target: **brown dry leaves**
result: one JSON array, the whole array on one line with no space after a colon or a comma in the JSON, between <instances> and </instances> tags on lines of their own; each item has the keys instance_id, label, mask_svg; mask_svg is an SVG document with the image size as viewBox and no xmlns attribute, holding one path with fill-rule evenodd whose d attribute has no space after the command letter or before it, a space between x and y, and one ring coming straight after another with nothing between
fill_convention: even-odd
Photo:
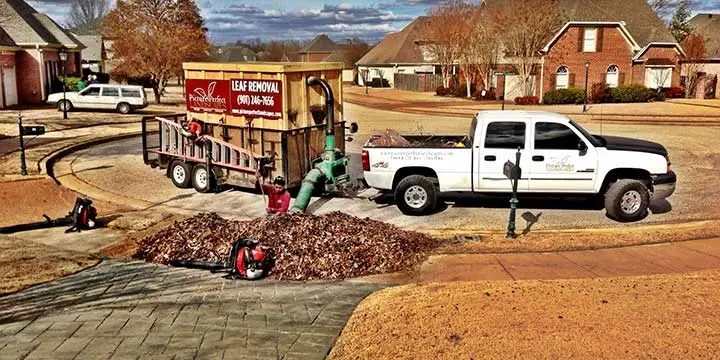
<instances>
[{"instance_id":1,"label":"brown dry leaves","mask_svg":"<svg viewBox=\"0 0 720 360\"><path fill-rule=\"evenodd\" d=\"M215 214L201 214L170 226L142 240L134 257L166 265L172 259L193 259L211 261L217 260L215 253L225 256L234 240L241 238L259 239L262 246L272 249L276 255L276 265L271 274L272 278L296 280L338 279L401 271L413 267L426 259L429 251L436 246L436 241L424 234L403 230L392 225L369 219L361 219L339 212L334 212L319 216L304 214L290 214L268 219L259 219L243 222L226 220Z\"/></svg>"}]
</instances>

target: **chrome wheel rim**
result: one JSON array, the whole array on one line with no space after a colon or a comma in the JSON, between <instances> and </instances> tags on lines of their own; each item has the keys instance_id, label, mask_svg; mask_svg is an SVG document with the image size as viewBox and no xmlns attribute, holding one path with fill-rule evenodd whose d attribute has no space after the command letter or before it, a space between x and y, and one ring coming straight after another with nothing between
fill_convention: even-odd
<instances>
[{"instance_id":1,"label":"chrome wheel rim","mask_svg":"<svg viewBox=\"0 0 720 360\"><path fill-rule=\"evenodd\" d=\"M624 213L629 214L633 214L639 210L642 203L642 199L641 194L635 190L631 190L626 192L623 196L621 200L621 208Z\"/></svg>"},{"instance_id":2,"label":"chrome wheel rim","mask_svg":"<svg viewBox=\"0 0 720 360\"><path fill-rule=\"evenodd\" d=\"M121 105L120 108L120 112L123 113L128 113L129 111L129 106L127 105Z\"/></svg>"},{"instance_id":3,"label":"chrome wheel rim","mask_svg":"<svg viewBox=\"0 0 720 360\"><path fill-rule=\"evenodd\" d=\"M207 173L204 168L202 168L197 170L196 175L196 184L201 188L206 188L207 184Z\"/></svg>"},{"instance_id":4,"label":"chrome wheel rim","mask_svg":"<svg viewBox=\"0 0 720 360\"><path fill-rule=\"evenodd\" d=\"M420 186L415 185L410 187L405 191L404 198L406 203L411 207L415 209L418 209L422 207L426 204L428 197L426 190Z\"/></svg>"},{"instance_id":5,"label":"chrome wheel rim","mask_svg":"<svg viewBox=\"0 0 720 360\"><path fill-rule=\"evenodd\" d=\"M185 170L182 166L178 165L173 170L173 176L175 179L177 183L182 183L185 181L186 175Z\"/></svg>"}]
</instances>

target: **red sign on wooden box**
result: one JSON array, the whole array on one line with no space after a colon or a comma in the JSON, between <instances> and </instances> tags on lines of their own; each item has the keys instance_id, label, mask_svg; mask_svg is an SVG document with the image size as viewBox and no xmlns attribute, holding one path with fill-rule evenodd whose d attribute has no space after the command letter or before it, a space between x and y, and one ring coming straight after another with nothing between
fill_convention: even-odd
<instances>
[{"instance_id":1,"label":"red sign on wooden box","mask_svg":"<svg viewBox=\"0 0 720 360\"><path fill-rule=\"evenodd\" d=\"M188 111L196 112L217 113L229 113L230 107L230 82L226 80L213 80L191 79L186 79L186 102Z\"/></svg>"},{"instance_id":2,"label":"red sign on wooden box","mask_svg":"<svg viewBox=\"0 0 720 360\"><path fill-rule=\"evenodd\" d=\"M231 83L231 93L232 99L231 110L231 114L251 118L257 118L278 119L283 117L282 110L282 82L278 80L238 79L234 79L230 81Z\"/></svg>"}]
</instances>

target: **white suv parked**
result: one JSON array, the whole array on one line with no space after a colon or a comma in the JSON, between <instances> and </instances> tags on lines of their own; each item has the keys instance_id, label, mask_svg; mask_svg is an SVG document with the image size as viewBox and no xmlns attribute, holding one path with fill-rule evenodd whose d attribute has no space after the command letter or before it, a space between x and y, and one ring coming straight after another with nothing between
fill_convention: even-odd
<instances>
[{"instance_id":1,"label":"white suv parked","mask_svg":"<svg viewBox=\"0 0 720 360\"><path fill-rule=\"evenodd\" d=\"M74 108L83 109L99 109L116 110L125 115L133 110L145 108L148 104L146 95L142 86L126 85L92 84L78 92L65 92L65 100L63 100L63 93L56 93L49 95L47 103L52 104L57 104L59 110L65 110L70 111Z\"/></svg>"}]
</instances>

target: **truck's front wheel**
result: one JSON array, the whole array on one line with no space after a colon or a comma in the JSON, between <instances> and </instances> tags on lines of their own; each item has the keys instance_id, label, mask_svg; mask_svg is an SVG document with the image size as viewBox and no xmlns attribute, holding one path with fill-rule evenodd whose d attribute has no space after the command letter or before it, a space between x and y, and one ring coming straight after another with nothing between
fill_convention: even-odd
<instances>
[{"instance_id":1,"label":"truck's front wheel","mask_svg":"<svg viewBox=\"0 0 720 360\"><path fill-rule=\"evenodd\" d=\"M647 217L650 200L650 194L645 184L641 180L625 179L621 179L610 186L605 195L605 206L608 216L615 220L623 222L632 222L641 220Z\"/></svg>"},{"instance_id":2,"label":"truck's front wheel","mask_svg":"<svg viewBox=\"0 0 720 360\"><path fill-rule=\"evenodd\" d=\"M427 177L419 175L411 175L401 180L397 186L394 195L397 206L405 215L424 215L435 209L437 202L437 191L435 186Z\"/></svg>"}]
</instances>

